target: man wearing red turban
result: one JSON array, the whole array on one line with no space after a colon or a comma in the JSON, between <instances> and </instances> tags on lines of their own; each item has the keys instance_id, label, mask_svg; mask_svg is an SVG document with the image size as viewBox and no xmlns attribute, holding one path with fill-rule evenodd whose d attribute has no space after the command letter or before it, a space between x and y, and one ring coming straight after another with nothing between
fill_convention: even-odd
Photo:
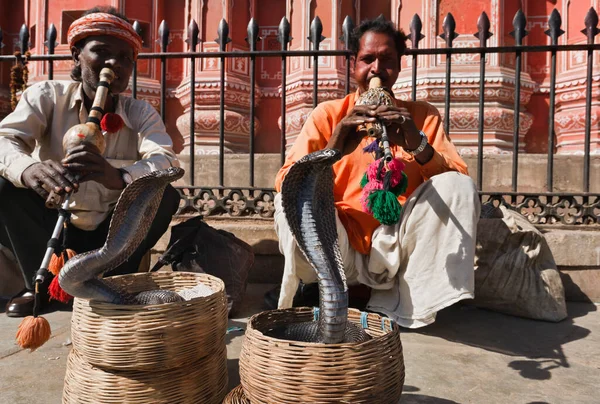
<instances>
[{"instance_id":1,"label":"man wearing red turban","mask_svg":"<svg viewBox=\"0 0 600 404\"><path fill-rule=\"evenodd\" d=\"M105 242L113 209L121 192L129 182L147 173L179 164L173 149L173 143L159 115L149 103L121 95L127 88L142 41L128 20L111 7L98 7L88 11L71 25L68 35L74 66L70 76L74 81L46 81L34 84L24 91L16 109L0 123L0 244L11 249L16 258L24 278L26 289L8 303L6 310L8 316L18 317L30 315L33 309L33 278L41 263L57 217L57 211L45 208L44 202L50 190L61 194L75 189L69 208L71 215L66 247L80 253L101 247ZM99 73L106 66L116 73L104 109L106 119L102 125L106 146L102 155L93 146L81 145L73 148L65 155L62 146L62 138L69 128L86 121L92 106L99 80ZM129 260L107 275L136 272L143 256L165 232L179 204L179 192L169 186L165 192L159 211L145 240Z\"/></svg>"}]
</instances>

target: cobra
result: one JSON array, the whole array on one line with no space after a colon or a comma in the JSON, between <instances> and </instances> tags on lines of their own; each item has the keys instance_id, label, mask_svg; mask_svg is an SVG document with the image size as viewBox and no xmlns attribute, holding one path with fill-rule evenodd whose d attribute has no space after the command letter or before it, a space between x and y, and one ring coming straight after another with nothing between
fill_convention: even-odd
<instances>
[{"instance_id":1,"label":"cobra","mask_svg":"<svg viewBox=\"0 0 600 404\"><path fill-rule=\"evenodd\" d=\"M271 336L295 341L327 343L361 342L371 338L363 329L348 321L348 293L343 264L338 242L333 189L334 183L332 165L341 158L341 153L334 149L324 149L305 156L292 165L283 182L281 191L282 205L290 228L301 250L317 274L319 293L319 318L315 321L289 324L272 329Z\"/></svg>"},{"instance_id":2,"label":"cobra","mask_svg":"<svg viewBox=\"0 0 600 404\"><path fill-rule=\"evenodd\" d=\"M106 242L100 249L76 255L68 261L59 273L59 284L66 292L75 297L117 304L157 304L184 300L177 293L165 290L146 291L136 294L116 290L107 283L101 279L101 275L118 266L130 257L144 239L156 214L166 187L169 183L182 177L184 173L183 169L176 167L171 167L167 169L155 171L138 178L126 187L119 197L112 216Z\"/></svg>"}]
</instances>

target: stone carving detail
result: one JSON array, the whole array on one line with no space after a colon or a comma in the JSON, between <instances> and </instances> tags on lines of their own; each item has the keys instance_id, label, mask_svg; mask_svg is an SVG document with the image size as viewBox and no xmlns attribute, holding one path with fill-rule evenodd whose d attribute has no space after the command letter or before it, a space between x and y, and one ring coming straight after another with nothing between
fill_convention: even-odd
<instances>
[{"instance_id":1,"label":"stone carving detail","mask_svg":"<svg viewBox=\"0 0 600 404\"><path fill-rule=\"evenodd\" d=\"M584 154L586 118L586 78L584 69L574 69L563 76L567 78L557 83L555 125L557 152L561 154ZM592 78L592 104L590 120L591 136L590 153L595 154L600 154L600 132L599 128L600 122L600 108L594 101L600 97L600 88L598 84L600 80L600 74L596 73Z\"/></svg>"},{"instance_id":2,"label":"stone carving detail","mask_svg":"<svg viewBox=\"0 0 600 404\"><path fill-rule=\"evenodd\" d=\"M247 203L246 199L241 190L233 190L229 192L228 196L223 199L223 204L230 216L240 216L246 211L247 207Z\"/></svg>"},{"instance_id":3,"label":"stone carving detail","mask_svg":"<svg viewBox=\"0 0 600 404\"><path fill-rule=\"evenodd\" d=\"M195 108L194 121L195 154L215 154L219 153L220 125L220 80L205 80L195 83ZM250 119L250 85L235 77L226 77L224 105L225 109L224 133L225 139L224 151L228 153L233 152L247 152L249 147ZM177 120L177 127L186 140L185 146L189 146L190 142L189 135L191 126L190 121L190 83L187 79L177 90L176 95L184 108L184 112ZM259 120L255 117L255 134L260 130ZM259 105L260 93L258 90L255 95L255 105Z\"/></svg>"},{"instance_id":4,"label":"stone carving detail","mask_svg":"<svg viewBox=\"0 0 600 404\"><path fill-rule=\"evenodd\" d=\"M291 134L296 134L300 132L305 122L312 110L312 106L311 108L303 108L293 111L286 113L286 136L289 136Z\"/></svg>"},{"instance_id":5,"label":"stone carving detail","mask_svg":"<svg viewBox=\"0 0 600 404\"><path fill-rule=\"evenodd\" d=\"M484 111L484 128L490 128L497 132L505 132L508 134L512 134L514 126L514 111L502 108L489 108ZM479 108L451 108L450 121L450 126L451 130L478 130L479 124ZM533 118L531 114L521 112L519 121L520 135L523 136L528 132L533 122Z\"/></svg>"},{"instance_id":6,"label":"stone carving detail","mask_svg":"<svg viewBox=\"0 0 600 404\"><path fill-rule=\"evenodd\" d=\"M495 206L503 205L524 215L532 224L600 224L600 196L586 196L574 194L549 196L525 193L507 196L499 193L480 192L483 204L491 204ZM273 204L275 193L275 189L257 189L252 192L234 188L221 189L203 188L177 187L182 199L182 204L177 212L178 216L197 214L204 216L219 216L272 218L275 210Z\"/></svg>"},{"instance_id":7,"label":"stone carving detail","mask_svg":"<svg viewBox=\"0 0 600 404\"><path fill-rule=\"evenodd\" d=\"M309 79L300 79L287 86L286 91L286 103L287 107L286 118L286 129L287 147L289 148L301 130L308 116L312 112L313 92L312 77ZM318 81L318 103L341 98L345 97L344 81L340 79L324 79ZM281 128L281 123L279 120L279 125Z\"/></svg>"},{"instance_id":8,"label":"stone carving detail","mask_svg":"<svg viewBox=\"0 0 600 404\"><path fill-rule=\"evenodd\" d=\"M273 201L275 192L274 189L268 189L256 190L252 192L234 188L224 189L201 188L177 187L181 197L181 204L176 214L180 216L192 215L213 216L250 217L272 218L275 210Z\"/></svg>"},{"instance_id":9,"label":"stone carving detail","mask_svg":"<svg viewBox=\"0 0 600 404\"><path fill-rule=\"evenodd\" d=\"M527 217L530 222L534 224L553 224L558 223L571 225L574 224L600 224L600 197L596 196L563 195L549 196L530 194L523 194L512 196L503 196L499 194L488 194L484 193L481 201L485 204L491 204L495 206L503 205L518 212Z\"/></svg>"},{"instance_id":10,"label":"stone carving detail","mask_svg":"<svg viewBox=\"0 0 600 404\"><path fill-rule=\"evenodd\" d=\"M256 211L260 216L266 218L273 217L275 211L274 202L274 193L270 191L262 191L256 199L255 201Z\"/></svg>"},{"instance_id":11,"label":"stone carving detail","mask_svg":"<svg viewBox=\"0 0 600 404\"><path fill-rule=\"evenodd\" d=\"M555 115L555 128L560 130L561 132L565 131L566 132L570 131L585 130L585 110L573 110L571 111L560 112ZM591 127L597 127L600 123L600 109L592 110L591 117Z\"/></svg>"},{"instance_id":12,"label":"stone carving detail","mask_svg":"<svg viewBox=\"0 0 600 404\"><path fill-rule=\"evenodd\" d=\"M515 90L513 86L509 87L505 83L500 86L496 83L491 83L485 87L484 96L486 102L497 102L514 103ZM471 82L458 87L451 87L450 90L451 102L457 102L465 101L468 102L478 102L479 98L479 84ZM432 102L445 100L445 87L441 86L424 86L417 83L419 87L417 91L417 99ZM411 88L407 85L394 85L395 96L400 100L407 101L411 101ZM521 90L521 103L525 105L529 103L533 90Z\"/></svg>"},{"instance_id":13,"label":"stone carving detail","mask_svg":"<svg viewBox=\"0 0 600 404\"><path fill-rule=\"evenodd\" d=\"M195 149L196 154L217 154L219 149L220 129L220 113L218 109L206 110L196 109L195 115L194 130L196 148ZM231 110L225 110L224 132L225 142L225 152L229 153L234 152L248 152L248 138L250 131L250 118L249 114L236 112ZM187 111L177 119L177 127L184 135L186 141L185 145L189 147L190 119L189 111ZM255 134L260 130L259 120L255 118Z\"/></svg>"}]
</instances>

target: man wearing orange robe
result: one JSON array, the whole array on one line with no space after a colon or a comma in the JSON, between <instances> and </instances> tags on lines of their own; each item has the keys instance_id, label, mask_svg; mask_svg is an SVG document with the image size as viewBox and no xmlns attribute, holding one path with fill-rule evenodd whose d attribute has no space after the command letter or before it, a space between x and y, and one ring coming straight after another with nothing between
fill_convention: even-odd
<instances>
[{"instance_id":1,"label":"man wearing orange robe","mask_svg":"<svg viewBox=\"0 0 600 404\"><path fill-rule=\"evenodd\" d=\"M335 148L342 152L343 158L333 166L335 180L334 189L339 241L348 283L368 285L372 290L367 309L385 314L405 327L417 328L433 322L438 311L462 299L473 298L475 237L480 204L474 183L467 175L467 167L444 131L441 118L436 108L425 102L407 102L396 100L394 106L355 106L356 101L373 77L379 77L384 87L391 89L400 72L400 59L406 48L406 36L381 17L364 23L355 29L352 40L355 55L351 61L358 86L358 91L342 99L320 103L308 118L277 176L275 185L278 192L291 165L305 155L324 148ZM360 127L378 119L387 126L392 153L407 165L404 170L408 178L408 189L397 198L404 207L400 221L394 225L383 225L361 207L361 179L374 157L362 150L372 141ZM278 306L283 308L291 307L298 284L316 282L316 275L298 248L287 223L278 193L275 201L275 224L280 242L280 249L285 257L285 266Z\"/></svg>"}]
</instances>

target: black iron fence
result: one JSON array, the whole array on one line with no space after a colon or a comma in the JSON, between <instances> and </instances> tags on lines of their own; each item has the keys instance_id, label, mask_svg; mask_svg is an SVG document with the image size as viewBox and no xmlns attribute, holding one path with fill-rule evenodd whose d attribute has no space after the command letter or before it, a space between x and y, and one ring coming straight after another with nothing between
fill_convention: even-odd
<instances>
[{"instance_id":1,"label":"black iron fence","mask_svg":"<svg viewBox=\"0 0 600 404\"><path fill-rule=\"evenodd\" d=\"M416 100L418 67L417 58L423 55L446 55L444 128L450 135L451 84L452 54L480 54L479 116L477 170L477 186L484 203L500 204L525 213L532 223L600 224L600 194L590 192L590 161L593 52L600 50L600 44L595 44L595 36L599 33L597 12L591 7L585 18L582 32L587 38L587 44L558 45L558 39L563 33L560 13L555 9L549 17L547 34L550 38L550 45L523 46L527 23L525 15L519 9L513 20L515 46L487 47L487 41L491 36L489 19L484 11L476 24L479 47L453 48L453 41L457 37L455 20L449 13L444 20L441 37L445 42L446 48L419 49L419 43L424 37L421 32L422 23L418 14L411 20L409 37L413 46L406 51L406 57L412 57L412 101ZM219 183L214 185L195 185L194 180L195 157L194 133L190 133L190 174L187 186L178 187L184 199L178 214L226 215L270 218L273 214L274 189L255 187L255 169L254 124L249 124L249 186L224 187L225 169L224 137L225 63L226 58L249 57L250 87L250 123L255 121L255 67L257 58L281 58L281 163L284 163L286 146L286 82L287 60L291 57L313 57L313 83L317 83L319 71L318 57L323 56L340 56L345 58L345 92L350 92L350 52L347 45L354 25L349 16L343 21L341 38L345 44L345 50L321 50L320 43L325 39L322 35L323 27L318 16L311 22L309 39L312 50L287 50L291 40L289 21L283 17L276 36L282 48L278 51L256 51L259 27L254 18L249 22L247 39L249 51L226 51L226 45L230 42L228 23L222 19L217 31L219 52L197 52L199 29L195 21L190 22L187 34L188 52L168 52L170 30L164 20L158 29L160 52L139 54L139 59L159 59L161 67L160 98L161 117L165 120L166 102L166 68L168 59L190 59L190 131L194 131L195 59L220 58ZM567 51L587 51L585 133L581 192L567 193L553 191L554 153L554 122L556 86L556 53ZM546 193L518 193L519 122L522 64L523 53L543 52L551 54L549 101L550 105L548 138ZM512 163L512 190L507 192L482 191L485 93L486 55L508 53L515 55L514 125ZM53 79L53 61L69 60L71 55L54 55L57 32L52 23L46 34L46 54L28 56L27 61L47 61L49 79ZM29 29L24 24L19 35L19 51L14 55L0 55L0 62L22 63L29 45ZM132 96L137 97L137 65L132 74ZM313 108L318 104L318 85L313 85ZM134 28L141 33L140 25L135 21ZM0 46L3 34L0 29Z\"/></svg>"}]
</instances>

